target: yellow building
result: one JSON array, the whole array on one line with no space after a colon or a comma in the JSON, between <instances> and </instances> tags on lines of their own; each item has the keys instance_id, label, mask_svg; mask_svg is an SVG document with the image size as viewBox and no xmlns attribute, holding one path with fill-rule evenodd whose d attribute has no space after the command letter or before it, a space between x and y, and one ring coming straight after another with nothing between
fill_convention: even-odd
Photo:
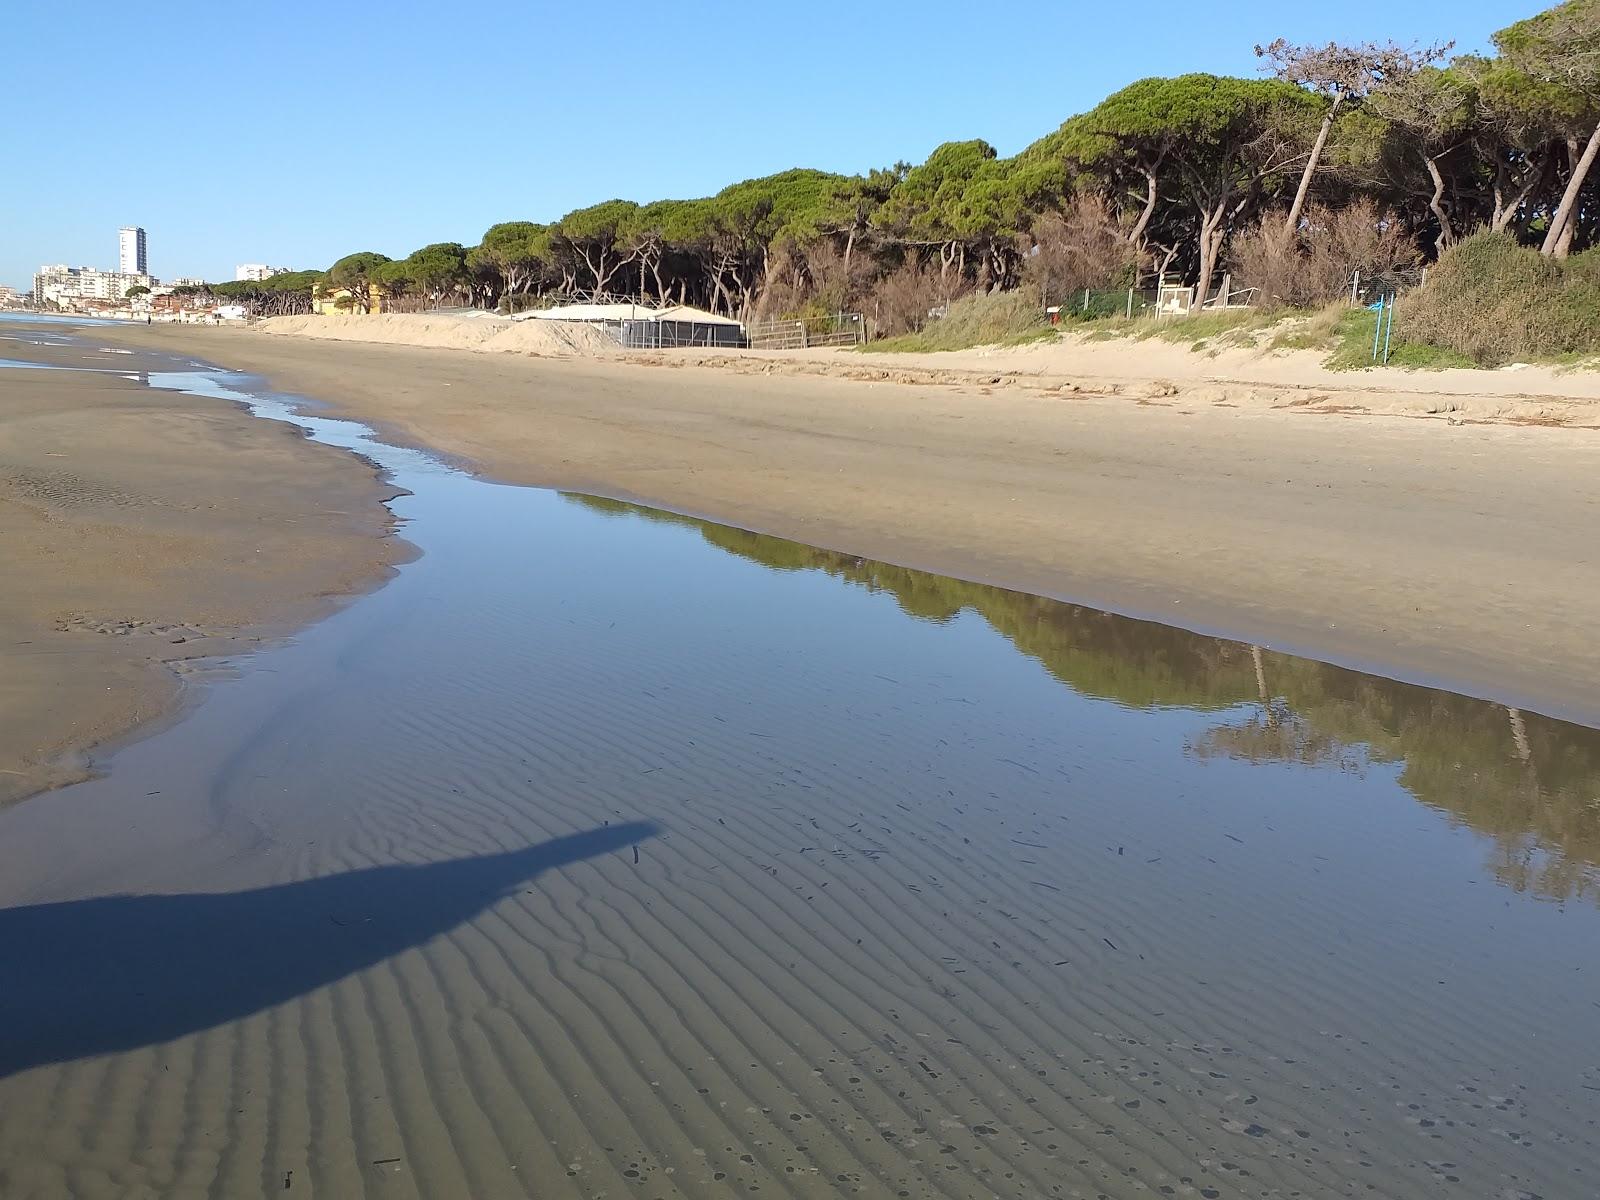
<instances>
[{"instance_id":1,"label":"yellow building","mask_svg":"<svg viewBox=\"0 0 1600 1200\"><path fill-rule=\"evenodd\" d=\"M323 282L316 282L312 290L312 312L321 315L335 315L362 312L354 300L350 288L341 287L329 289ZM369 299L367 312L380 314L383 310L381 289L374 283L369 283L368 288Z\"/></svg>"}]
</instances>

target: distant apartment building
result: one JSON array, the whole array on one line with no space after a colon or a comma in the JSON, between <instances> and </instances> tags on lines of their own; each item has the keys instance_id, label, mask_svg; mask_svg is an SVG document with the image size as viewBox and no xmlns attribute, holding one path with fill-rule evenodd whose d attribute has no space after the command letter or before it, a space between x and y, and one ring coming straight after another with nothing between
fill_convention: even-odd
<instances>
[{"instance_id":1,"label":"distant apartment building","mask_svg":"<svg viewBox=\"0 0 1600 1200\"><path fill-rule=\"evenodd\" d=\"M0 285L0 308L11 308L20 306L25 298L13 288L5 285Z\"/></svg>"},{"instance_id":2,"label":"distant apartment building","mask_svg":"<svg viewBox=\"0 0 1600 1200\"><path fill-rule=\"evenodd\" d=\"M275 267L264 264L240 264L236 266L235 281L261 281L276 275L287 273L289 269L284 267Z\"/></svg>"},{"instance_id":3,"label":"distant apartment building","mask_svg":"<svg viewBox=\"0 0 1600 1200\"><path fill-rule=\"evenodd\" d=\"M206 286L206 280L196 277L176 277L167 281L166 284L169 289L175 287L202 287Z\"/></svg>"},{"instance_id":4,"label":"distant apartment building","mask_svg":"<svg viewBox=\"0 0 1600 1200\"><path fill-rule=\"evenodd\" d=\"M89 303L122 302L132 287L154 289L160 282L148 273L146 230L135 225L119 229L119 270L106 271L84 266L74 267L64 264L41 266L33 278L33 300L42 307L75 308L79 302Z\"/></svg>"},{"instance_id":5,"label":"distant apartment building","mask_svg":"<svg viewBox=\"0 0 1600 1200\"><path fill-rule=\"evenodd\" d=\"M146 232L143 227L122 227L119 231L119 273L129 275L148 275L147 248Z\"/></svg>"},{"instance_id":6,"label":"distant apartment building","mask_svg":"<svg viewBox=\"0 0 1600 1200\"><path fill-rule=\"evenodd\" d=\"M136 286L151 288L158 282L144 272L103 271L88 267L73 267L63 264L42 266L35 275L33 293L37 304L71 309L75 301L115 301L124 299L129 288Z\"/></svg>"}]
</instances>

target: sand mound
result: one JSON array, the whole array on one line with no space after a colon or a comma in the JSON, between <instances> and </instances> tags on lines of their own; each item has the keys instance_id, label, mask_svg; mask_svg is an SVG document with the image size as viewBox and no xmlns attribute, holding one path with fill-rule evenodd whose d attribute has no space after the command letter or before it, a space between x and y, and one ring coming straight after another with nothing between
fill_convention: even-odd
<instances>
[{"instance_id":1,"label":"sand mound","mask_svg":"<svg viewBox=\"0 0 1600 1200\"><path fill-rule=\"evenodd\" d=\"M583 323L544 321L513 321L495 318L420 314L297 316L271 318L261 323L259 329L272 334L439 348L545 355L572 355L595 356L617 351L617 344L604 331Z\"/></svg>"}]
</instances>

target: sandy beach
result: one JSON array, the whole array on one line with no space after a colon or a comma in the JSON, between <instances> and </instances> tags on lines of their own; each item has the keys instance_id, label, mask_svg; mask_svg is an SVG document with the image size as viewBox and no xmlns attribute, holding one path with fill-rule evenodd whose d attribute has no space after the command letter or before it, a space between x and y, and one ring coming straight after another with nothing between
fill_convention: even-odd
<instances>
[{"instance_id":1,"label":"sandy beach","mask_svg":"<svg viewBox=\"0 0 1600 1200\"><path fill-rule=\"evenodd\" d=\"M7 586L0 590L0 803L81 778L90 770L86 751L170 713L179 697L185 661L249 648L326 612L342 598L379 582L407 548L389 536L393 522L380 502L392 492L367 466L331 448L309 445L296 429L255 419L232 403L157 390L117 373L0 368L0 542L5 545ZM4 356L47 364L79 360L78 352L10 339ZM137 373L142 357L120 351L92 355L102 371Z\"/></svg>"},{"instance_id":2,"label":"sandy beach","mask_svg":"<svg viewBox=\"0 0 1600 1200\"><path fill-rule=\"evenodd\" d=\"M1167 344L1131 343L935 356L842 355L531 357L224 330L116 329L126 343L171 347L248 371L381 426L394 438L436 448L495 478L632 499L850 553L1172 622L1581 719L1600 719L1593 683L1600 675L1600 571L1590 534L1598 518L1594 381L1547 371L1320 374L1309 356L1200 355Z\"/></svg>"},{"instance_id":3,"label":"sandy beach","mask_svg":"<svg viewBox=\"0 0 1600 1200\"><path fill-rule=\"evenodd\" d=\"M354 603L243 656L178 720L121 749L101 777L0 808L0 960L16 966L0 1000L0 1196L399 1196L972 1197L1314 1194L1565 1194L1595 1159L1591 1106L1600 1020L1585 973L1600 952L1596 732L1507 706L1440 693L1232 642L614 501L485 481L346 422L299 415L314 442L233 406L97 375L16 370L15 377L119 386L98 392L27 392L88 447L128 404L145 404L97 469L145 536L166 531L166 506L268 502L283 541L263 542L242 512L204 579L153 574L157 612L186 613L187 587L299 611L322 532L355 563L397 543L361 526L385 471L413 558ZM806 482L886 460L881 488L851 479L862 522L942 488L980 509L1015 461L1045 487L1048 463L975 431L966 450L914 427L991 399L954 390L783 378L788 416L733 372L564 363L445 351L371 367L370 387L414 392L460 425L480 402L570 443L544 459L524 432L525 470L579 451L646 486L652 460L683 485L710 471L756 506L753 456L803 516ZM102 542L83 543L82 588L98 604L141 596ZM1083 495L1110 494L1117 470L1179 507L1153 467L1085 457L1070 456ZM288 417L280 399L220 370L187 381ZM472 364L503 362L519 373L485 388ZM946 504L920 532L964 528ZM824 418L852 436L837 449L819 431ZM1187 484L1214 506L1222 483ZM1316 527L1293 507L1278 524Z\"/></svg>"}]
</instances>

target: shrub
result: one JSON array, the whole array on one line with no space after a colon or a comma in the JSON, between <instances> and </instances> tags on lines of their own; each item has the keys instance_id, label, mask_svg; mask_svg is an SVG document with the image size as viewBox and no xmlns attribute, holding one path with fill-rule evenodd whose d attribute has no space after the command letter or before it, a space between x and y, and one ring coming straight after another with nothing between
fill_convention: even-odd
<instances>
[{"instance_id":1,"label":"shrub","mask_svg":"<svg viewBox=\"0 0 1600 1200\"><path fill-rule=\"evenodd\" d=\"M871 291L875 265L870 254L858 248L847 263L842 252L831 239L823 238L806 247L788 238L777 242L769 255L769 263L757 295L752 316L757 321L809 316L822 316L843 311L855 311Z\"/></svg>"},{"instance_id":2,"label":"shrub","mask_svg":"<svg viewBox=\"0 0 1600 1200\"><path fill-rule=\"evenodd\" d=\"M954 272L942 279L937 270L912 260L875 282L867 307L876 335L890 337L920 331L928 324L934 311L948 305L968 287Z\"/></svg>"},{"instance_id":3,"label":"shrub","mask_svg":"<svg viewBox=\"0 0 1600 1200\"><path fill-rule=\"evenodd\" d=\"M1053 332L1036 299L1021 291L1000 292L970 294L952 302L945 315L928 322L921 332L875 344L874 349L910 351L938 351L964 349L975 346L1013 343L1053 336Z\"/></svg>"},{"instance_id":4,"label":"shrub","mask_svg":"<svg viewBox=\"0 0 1600 1200\"><path fill-rule=\"evenodd\" d=\"M1358 200L1338 210L1315 204L1308 208L1298 231L1286 232L1282 215L1268 214L1258 225L1234 237L1229 261L1238 285L1257 288L1256 303L1262 306L1318 307L1348 296L1353 275L1359 271L1365 279L1388 277L1418 261L1416 246L1407 237L1400 222L1380 212L1370 200Z\"/></svg>"},{"instance_id":5,"label":"shrub","mask_svg":"<svg viewBox=\"0 0 1600 1200\"><path fill-rule=\"evenodd\" d=\"M1484 232L1469 237L1445 252L1429 273L1426 284L1400 300L1396 315L1396 333L1406 341L1432 345L1456 352L1481 365L1497 365L1512 361L1600 353L1600 256L1593 250L1564 261L1545 258L1533 249L1520 246L1509 233Z\"/></svg>"},{"instance_id":6,"label":"shrub","mask_svg":"<svg viewBox=\"0 0 1600 1200\"><path fill-rule=\"evenodd\" d=\"M1139 260L1136 249L1127 242L1125 233L1101 198L1085 195L1077 197L1062 213L1047 213L1035 221L1030 239L1024 239L1020 247L1023 253L1022 288L1053 303L1087 289L1124 289L1134 285Z\"/></svg>"}]
</instances>

